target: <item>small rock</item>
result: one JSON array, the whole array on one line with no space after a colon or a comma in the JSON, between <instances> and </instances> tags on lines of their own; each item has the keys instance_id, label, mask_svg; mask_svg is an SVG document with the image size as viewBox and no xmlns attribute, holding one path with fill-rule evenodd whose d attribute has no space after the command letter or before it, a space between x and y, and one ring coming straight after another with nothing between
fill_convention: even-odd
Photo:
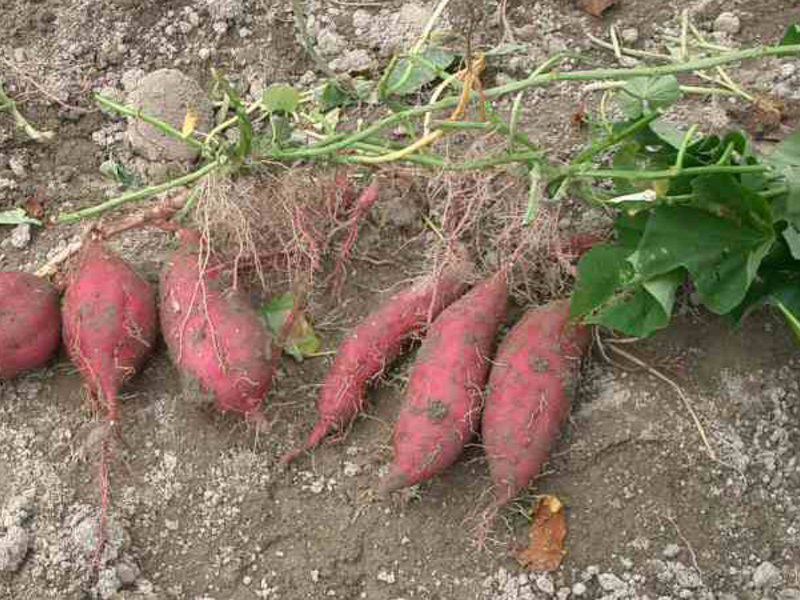
<instances>
[{"instance_id":1,"label":"small rock","mask_svg":"<svg viewBox=\"0 0 800 600\"><path fill-rule=\"evenodd\" d=\"M372 57L365 49L360 49L349 50L345 52L340 56L330 62L330 66L333 70L339 72L356 73L369 70L372 65Z\"/></svg>"},{"instance_id":2,"label":"small rock","mask_svg":"<svg viewBox=\"0 0 800 600\"><path fill-rule=\"evenodd\" d=\"M115 569L109 568L100 572L97 583L95 588L98 595L102 600L109 600L114 597L122 586Z\"/></svg>"},{"instance_id":3,"label":"small rock","mask_svg":"<svg viewBox=\"0 0 800 600\"><path fill-rule=\"evenodd\" d=\"M533 23L529 23L516 29L514 33L521 41L526 42L530 42L536 40L540 35L540 27Z\"/></svg>"},{"instance_id":4,"label":"small rock","mask_svg":"<svg viewBox=\"0 0 800 600\"><path fill-rule=\"evenodd\" d=\"M116 576L122 586L132 586L140 574L140 570L135 564L121 560L116 566Z\"/></svg>"},{"instance_id":5,"label":"small rock","mask_svg":"<svg viewBox=\"0 0 800 600\"><path fill-rule=\"evenodd\" d=\"M244 4L243 0L207 0L206 3L209 13L213 20L224 21L232 21L240 19L244 14Z\"/></svg>"},{"instance_id":6,"label":"small rock","mask_svg":"<svg viewBox=\"0 0 800 600\"><path fill-rule=\"evenodd\" d=\"M688 589L696 589L702 587L703 583L698 573L692 568L686 566L681 563L675 563L673 566L676 582L680 587Z\"/></svg>"},{"instance_id":7,"label":"small rock","mask_svg":"<svg viewBox=\"0 0 800 600\"><path fill-rule=\"evenodd\" d=\"M145 75L145 71L140 68L133 68L125 71L121 77L121 85L126 92L129 92L136 88L136 87Z\"/></svg>"},{"instance_id":8,"label":"small rock","mask_svg":"<svg viewBox=\"0 0 800 600\"><path fill-rule=\"evenodd\" d=\"M555 593L555 587L552 578L547 574L541 574L536 578L535 584L539 591L543 592L547 594L551 595Z\"/></svg>"},{"instance_id":9,"label":"small rock","mask_svg":"<svg viewBox=\"0 0 800 600\"><path fill-rule=\"evenodd\" d=\"M637 28L631 27L627 27L622 30L620 34L622 41L626 44L630 45L634 44L638 41L639 37L639 32Z\"/></svg>"},{"instance_id":10,"label":"small rock","mask_svg":"<svg viewBox=\"0 0 800 600\"><path fill-rule=\"evenodd\" d=\"M21 527L15 525L8 528L4 536L0 537L0 572L7 572L12 573L17 571L27 554L29 546L29 540L27 531Z\"/></svg>"},{"instance_id":11,"label":"small rock","mask_svg":"<svg viewBox=\"0 0 800 600\"><path fill-rule=\"evenodd\" d=\"M148 114L163 120L180 130L189 107L198 115L197 129L206 131L211 123L211 103L197 82L175 69L161 69L146 75L129 95L128 103ZM131 119L128 125L128 139L134 151L152 161L191 161L198 155L198 149L164 134L152 126L137 119Z\"/></svg>"},{"instance_id":12,"label":"small rock","mask_svg":"<svg viewBox=\"0 0 800 600\"><path fill-rule=\"evenodd\" d=\"M310 572L310 576L311 580L313 583L317 583L319 581L320 575L320 571L317 569L315 569Z\"/></svg>"},{"instance_id":13,"label":"small rock","mask_svg":"<svg viewBox=\"0 0 800 600\"><path fill-rule=\"evenodd\" d=\"M569 587L562 587L557 591L556 596L557 600L567 600L570 596L571 595L571 591Z\"/></svg>"},{"instance_id":14,"label":"small rock","mask_svg":"<svg viewBox=\"0 0 800 600\"><path fill-rule=\"evenodd\" d=\"M31 240L31 225L27 223L20 223L12 231L10 238L10 242L11 246L17 249L23 249L27 247Z\"/></svg>"},{"instance_id":15,"label":"small rock","mask_svg":"<svg viewBox=\"0 0 800 600\"><path fill-rule=\"evenodd\" d=\"M8 160L9 167L13 173L16 177L21 178L25 176L25 162L23 157L19 156L13 156Z\"/></svg>"},{"instance_id":16,"label":"small rock","mask_svg":"<svg viewBox=\"0 0 800 600\"><path fill-rule=\"evenodd\" d=\"M357 475L361 472L361 467L357 464L349 461L345 461L343 471L345 476L349 477L353 477Z\"/></svg>"},{"instance_id":17,"label":"small rock","mask_svg":"<svg viewBox=\"0 0 800 600\"><path fill-rule=\"evenodd\" d=\"M334 56L339 54L345 50L347 45L345 40L335 32L329 29L324 29L318 34L317 41L317 47L319 52L324 56Z\"/></svg>"},{"instance_id":18,"label":"small rock","mask_svg":"<svg viewBox=\"0 0 800 600\"><path fill-rule=\"evenodd\" d=\"M587 586L583 583L579 582L572 585L572 594L579 597L585 595L587 591Z\"/></svg>"},{"instance_id":19,"label":"small rock","mask_svg":"<svg viewBox=\"0 0 800 600\"><path fill-rule=\"evenodd\" d=\"M396 577L393 571L380 570L376 576L376 580L389 584L394 584L396 581Z\"/></svg>"},{"instance_id":20,"label":"small rock","mask_svg":"<svg viewBox=\"0 0 800 600\"><path fill-rule=\"evenodd\" d=\"M679 555L681 550L679 545L672 543L674 544L668 544L662 551L662 556L666 558L671 559L675 558Z\"/></svg>"},{"instance_id":21,"label":"small rock","mask_svg":"<svg viewBox=\"0 0 800 600\"><path fill-rule=\"evenodd\" d=\"M739 32L740 28L740 20L738 16L730 12L723 12L718 15L714 22L714 31L733 35Z\"/></svg>"},{"instance_id":22,"label":"small rock","mask_svg":"<svg viewBox=\"0 0 800 600\"><path fill-rule=\"evenodd\" d=\"M786 62L780 66L780 74L782 79L787 79L793 76L796 72L797 68L795 64Z\"/></svg>"},{"instance_id":23,"label":"small rock","mask_svg":"<svg viewBox=\"0 0 800 600\"><path fill-rule=\"evenodd\" d=\"M205 48L201 48L198 52L198 58L201 60L205 60L209 58L211 53L210 49L203 47Z\"/></svg>"},{"instance_id":24,"label":"small rock","mask_svg":"<svg viewBox=\"0 0 800 600\"><path fill-rule=\"evenodd\" d=\"M598 575L598 581L601 588L605 591L614 591L621 590L627 587L625 583L615 575L611 573L602 573Z\"/></svg>"},{"instance_id":25,"label":"small rock","mask_svg":"<svg viewBox=\"0 0 800 600\"><path fill-rule=\"evenodd\" d=\"M753 574L752 582L756 589L768 589L780 586L782 582L782 575L780 569L768 561L764 561L758 566Z\"/></svg>"}]
</instances>

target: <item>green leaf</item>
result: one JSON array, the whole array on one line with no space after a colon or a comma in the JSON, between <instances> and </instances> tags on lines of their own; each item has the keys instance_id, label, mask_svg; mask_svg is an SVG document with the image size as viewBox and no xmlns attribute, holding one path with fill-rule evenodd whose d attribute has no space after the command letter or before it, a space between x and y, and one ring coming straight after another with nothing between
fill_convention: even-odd
<instances>
[{"instance_id":1,"label":"green leaf","mask_svg":"<svg viewBox=\"0 0 800 600\"><path fill-rule=\"evenodd\" d=\"M679 82L672 74L658 77L636 77L628 80L618 93L617 99L626 117L634 119L653 112L658 109L664 109L670 106L680 98L681 94Z\"/></svg>"},{"instance_id":2,"label":"green leaf","mask_svg":"<svg viewBox=\"0 0 800 600\"><path fill-rule=\"evenodd\" d=\"M765 198L738 183L734 176L726 174L713 174L695 177L691 182L694 195L694 205L709 212L764 231L772 231L772 213L770 205Z\"/></svg>"},{"instance_id":3,"label":"green leaf","mask_svg":"<svg viewBox=\"0 0 800 600\"><path fill-rule=\"evenodd\" d=\"M0 225L14 225L25 224L42 225L41 221L30 217L27 214L22 208L16 208L0 212Z\"/></svg>"},{"instance_id":4,"label":"green leaf","mask_svg":"<svg viewBox=\"0 0 800 600\"><path fill-rule=\"evenodd\" d=\"M684 266L690 273L700 298L709 309L718 314L725 314L742 302L761 262L775 240L775 231L746 223L740 224L698 208L681 206L659 206L653 211L636 252L630 259L637 272L645 279L668 273Z\"/></svg>"},{"instance_id":5,"label":"green leaf","mask_svg":"<svg viewBox=\"0 0 800 600\"><path fill-rule=\"evenodd\" d=\"M321 342L303 313L299 312L295 317L285 342L284 350L300 362L306 357L316 354L320 350ZM296 301L292 293L288 292L273 298L263 307L262 311L269 327L276 338L281 335L287 319L290 315Z\"/></svg>"},{"instance_id":6,"label":"green leaf","mask_svg":"<svg viewBox=\"0 0 800 600\"><path fill-rule=\"evenodd\" d=\"M745 299L731 314L735 322L739 322L755 309L761 306L770 305L777 306L786 318L793 330L797 333L795 328L800 316L800 261L787 259L782 262L760 270L757 279L751 287Z\"/></svg>"},{"instance_id":7,"label":"green leaf","mask_svg":"<svg viewBox=\"0 0 800 600\"><path fill-rule=\"evenodd\" d=\"M673 125L659 120L657 120L650 124L649 128L661 141L667 144L677 151L682 145L685 133Z\"/></svg>"},{"instance_id":8,"label":"green leaf","mask_svg":"<svg viewBox=\"0 0 800 600\"><path fill-rule=\"evenodd\" d=\"M450 66L455 58L454 54L440 48L430 47L417 55L437 69L433 69L410 57L399 59L384 83L386 95L409 95L417 92L424 86L439 77L437 70L443 70Z\"/></svg>"},{"instance_id":9,"label":"green leaf","mask_svg":"<svg viewBox=\"0 0 800 600\"><path fill-rule=\"evenodd\" d=\"M800 229L796 228L793 224L789 224L782 233L783 236L786 241L792 256L795 260L800 260Z\"/></svg>"},{"instance_id":10,"label":"green leaf","mask_svg":"<svg viewBox=\"0 0 800 600\"><path fill-rule=\"evenodd\" d=\"M643 282L638 279L632 266L628 260L630 249L613 245L606 244L595 246L580 259L578 266L578 277L571 301L571 312L573 316L580 316L584 322L602 325L631 336L644 337L666 326L670 320L676 291L684 277L683 271L679 269Z\"/></svg>"},{"instance_id":11,"label":"green leaf","mask_svg":"<svg viewBox=\"0 0 800 600\"><path fill-rule=\"evenodd\" d=\"M267 112L273 113L277 112L292 113L296 110L300 102L300 94L294 87L284 84L272 84L263 92L262 99L262 104Z\"/></svg>"},{"instance_id":12,"label":"green leaf","mask_svg":"<svg viewBox=\"0 0 800 600\"><path fill-rule=\"evenodd\" d=\"M789 25L779 45L782 46L795 45L800 44L800 25L796 23Z\"/></svg>"},{"instance_id":13,"label":"green leaf","mask_svg":"<svg viewBox=\"0 0 800 600\"><path fill-rule=\"evenodd\" d=\"M329 80L323 88L320 98L320 108L324 113L332 109L345 106L353 102L352 98L334 81Z\"/></svg>"},{"instance_id":14,"label":"green leaf","mask_svg":"<svg viewBox=\"0 0 800 600\"><path fill-rule=\"evenodd\" d=\"M775 218L800 225L800 130L793 133L777 146L767 158L767 163L774 167L783 177L789 189L788 194L774 202Z\"/></svg>"}]
</instances>

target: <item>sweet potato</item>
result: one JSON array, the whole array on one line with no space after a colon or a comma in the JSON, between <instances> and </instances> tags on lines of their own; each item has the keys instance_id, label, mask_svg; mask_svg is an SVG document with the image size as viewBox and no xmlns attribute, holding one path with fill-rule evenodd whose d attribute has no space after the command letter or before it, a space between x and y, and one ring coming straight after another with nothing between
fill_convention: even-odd
<instances>
[{"instance_id":1,"label":"sweet potato","mask_svg":"<svg viewBox=\"0 0 800 600\"><path fill-rule=\"evenodd\" d=\"M488 375L495 336L506 315L508 298L507 273L501 271L477 286L442 312L432 325L422 345L409 378L406 402L400 412L394 429L394 460L389 473L381 484L381 492L385 493L426 480L443 471L457 459L466 444L478 430L482 400L482 392Z\"/></svg>"},{"instance_id":2,"label":"sweet potato","mask_svg":"<svg viewBox=\"0 0 800 600\"><path fill-rule=\"evenodd\" d=\"M568 415L581 357L588 343L589 335L586 327L569 324L569 302L558 301L528 311L503 340L499 348L491 371L482 420L482 439L489 465L495 493L494 510L511 500L536 476L547 459L552 446L558 438L564 421Z\"/></svg>"},{"instance_id":3,"label":"sweet potato","mask_svg":"<svg viewBox=\"0 0 800 600\"><path fill-rule=\"evenodd\" d=\"M43 367L58 348L61 336L61 317L58 295L55 289L45 280L30 274L21 272L0 272L0 379L11 378L23 371Z\"/></svg>"},{"instance_id":4,"label":"sweet potato","mask_svg":"<svg viewBox=\"0 0 800 600\"><path fill-rule=\"evenodd\" d=\"M367 385L382 373L386 366L396 358L411 337L422 333L429 322L447 306L464 293L466 286L461 272L454 268L435 277L424 278L411 287L398 293L362 321L340 345L335 360L324 381L317 401L318 421L303 445L283 456L281 460L286 465L302 453L315 447L333 430L344 431L363 408Z\"/></svg>"},{"instance_id":5,"label":"sweet potato","mask_svg":"<svg viewBox=\"0 0 800 600\"><path fill-rule=\"evenodd\" d=\"M97 241L90 241L80 253L76 267L70 275L63 302L64 342L71 359L81 372L93 397L101 398L106 407L109 423L113 425L118 421L117 395L121 385L137 371L153 348L157 332L157 322L154 291L149 283L141 277L123 260Z\"/></svg>"},{"instance_id":6,"label":"sweet potato","mask_svg":"<svg viewBox=\"0 0 800 600\"><path fill-rule=\"evenodd\" d=\"M164 337L174 363L185 373L197 380L204 390L212 394L217 407L222 411L233 411L258 420L262 416L261 406L271 384L270 354L271 340L263 321L240 290L227 289L222 277L223 269L213 256L204 264L201 239L197 231L183 230L179 233L180 245L162 270L160 289L160 315Z\"/></svg>"}]
</instances>

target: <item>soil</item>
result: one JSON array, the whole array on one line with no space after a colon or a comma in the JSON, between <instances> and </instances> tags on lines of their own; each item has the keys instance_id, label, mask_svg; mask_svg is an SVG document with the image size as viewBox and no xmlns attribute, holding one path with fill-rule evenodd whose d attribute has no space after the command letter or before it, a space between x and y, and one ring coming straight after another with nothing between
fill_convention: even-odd
<instances>
[{"instance_id":1,"label":"soil","mask_svg":"<svg viewBox=\"0 0 800 600\"><path fill-rule=\"evenodd\" d=\"M125 390L121 438L112 472L112 520L99 578L90 576L97 509L97 421L90 412L78 375L63 355L51 367L0 385L0 598L256 599L469 599L610 598L800 599L800 354L784 323L772 312L755 313L739 330L685 302L672 326L648 341L620 346L670 376L687 395L685 404L668 383L598 346L587 361L572 418L545 474L496 522L487 552L475 548L475 533L489 488L488 469L477 444L443 477L383 501L373 492L390 458L391 423L400 406L409 359L394 367L370 395L371 409L339 444L327 444L283 471L276 459L300 441L315 420L314 395L330 359L285 360L267 406L274 423L270 432L258 434L238 417L218 414L179 381L163 347ZM98 170L112 156L149 182L165 177L167 169L134 156L124 140L125 122L94 109L88 94L97 90L123 98L140 76L161 68L177 68L209 89L211 65L225 72L249 99L273 82L314 82L313 66L296 43L289 3L263 0L185 0L173 2L114 0L18 0L0 5L0 76L26 116L38 127L55 132L53 143L33 144L0 112L0 211L36 198L49 214L94 204L120 190ZM588 48L585 29L602 37L610 24L637 32L636 47L651 47L653 35L677 29L680 8L689 7L695 21L708 32L721 11L734 12L742 28L724 42L744 46L779 39L788 22L800 20L798 0L656 2L652 0L619 0L601 20L590 17L568 0L508 1L507 14L515 39L528 45L524 53L490 65L486 81L522 76L552 51ZM361 235L342 302L321 292L314 297L311 316L327 350L392 289L423 269L425 240L416 207L408 215L370 220ZM397 1L356 2L311 0L307 9L324 58L368 70L379 67L396 47L411 41L431 6ZM551 575L526 574L513 559L513 549L526 538L527 515L539 494L555 494L567 504L567 553L561 570ZM528 94L520 126L564 159L583 139L572 118L584 100L580 86L559 85ZM11 244L12 227L0 228L0 268L34 270L81 232L81 225L32 229L33 241ZM800 99L800 61L748 63L734 70L740 82L791 103ZM115 247L153 280L171 244L165 233L136 230L115 242ZM693 102L682 103L674 118L720 128L747 115L740 104ZM495 2L487 2L473 42L491 47L503 34ZM800 126L793 112L763 136L765 144ZM397 185L380 200L387 206L401 204L406 193ZM695 410L714 455L710 456L686 404ZM444 19L459 32L461 11L452 9ZM597 64L613 64L613 54L593 52Z\"/></svg>"}]
</instances>

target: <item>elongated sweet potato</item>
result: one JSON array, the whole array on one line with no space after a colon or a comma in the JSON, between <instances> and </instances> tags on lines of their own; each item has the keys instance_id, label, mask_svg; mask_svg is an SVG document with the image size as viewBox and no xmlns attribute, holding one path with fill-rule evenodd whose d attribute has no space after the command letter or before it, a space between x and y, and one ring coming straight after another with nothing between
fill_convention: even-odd
<instances>
[{"instance_id":1,"label":"elongated sweet potato","mask_svg":"<svg viewBox=\"0 0 800 600\"><path fill-rule=\"evenodd\" d=\"M398 355L411 337L422 333L431 319L435 318L443 309L464 293L466 286L461 272L457 270L444 271L437 277L426 277L411 287L398 293L362 321L340 345L336 358L324 381L317 401L318 421L302 446L288 453L281 459L284 464L290 462L302 453L317 446L333 430L344 431L364 407L366 388Z\"/></svg>"},{"instance_id":2,"label":"elongated sweet potato","mask_svg":"<svg viewBox=\"0 0 800 600\"><path fill-rule=\"evenodd\" d=\"M421 482L443 471L457 459L466 444L478 430L483 390L489 371L495 336L506 315L508 298L507 272L503 271L484 281L442 312L430 328L410 375L406 401L399 414L394 431L394 460L389 473L381 484L381 492L385 493Z\"/></svg>"},{"instance_id":3,"label":"elongated sweet potato","mask_svg":"<svg viewBox=\"0 0 800 600\"><path fill-rule=\"evenodd\" d=\"M55 289L45 280L30 274L21 272L0 272L0 379L14 377L20 372L44 366L57 350L61 337L61 317L58 295Z\"/></svg>"},{"instance_id":4,"label":"elongated sweet potato","mask_svg":"<svg viewBox=\"0 0 800 600\"><path fill-rule=\"evenodd\" d=\"M154 291L148 282L141 277L123 260L99 242L91 241L84 247L69 280L63 301L64 342L71 359L81 372L93 396L101 399L107 408L109 422L113 425L118 419L117 397L120 386L138 370L154 346L157 332L157 322Z\"/></svg>"},{"instance_id":5,"label":"elongated sweet potato","mask_svg":"<svg viewBox=\"0 0 800 600\"><path fill-rule=\"evenodd\" d=\"M212 256L206 265L201 265L201 241L198 232L184 230L179 233L180 246L162 269L160 291L160 315L164 337L174 363L184 372L197 380L205 390L213 394L216 405L221 411L232 411L260 419L262 403L271 385L270 352L271 340L263 321L240 290L226 289L219 263Z\"/></svg>"},{"instance_id":6,"label":"elongated sweet potato","mask_svg":"<svg viewBox=\"0 0 800 600\"><path fill-rule=\"evenodd\" d=\"M589 333L586 328L569 324L569 302L557 301L545 306L530 310L509 333L499 347L489 379L489 388L482 419L482 438L495 490L494 510L511 500L536 476L547 459L552 446L559 437L563 423L570 411L571 400L582 355L589 341Z\"/></svg>"}]
</instances>

